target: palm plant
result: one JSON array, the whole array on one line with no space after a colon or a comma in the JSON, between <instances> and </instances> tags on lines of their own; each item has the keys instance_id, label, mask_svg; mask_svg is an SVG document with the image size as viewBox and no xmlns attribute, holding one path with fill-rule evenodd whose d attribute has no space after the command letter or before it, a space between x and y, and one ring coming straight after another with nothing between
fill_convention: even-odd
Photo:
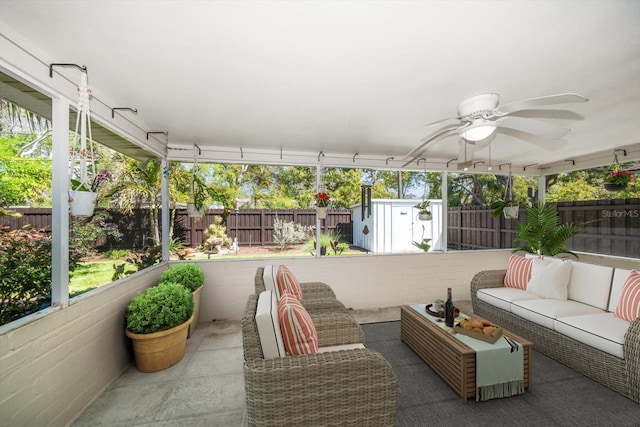
<instances>
[{"instance_id":1,"label":"palm plant","mask_svg":"<svg viewBox=\"0 0 640 427\"><path fill-rule=\"evenodd\" d=\"M585 222L577 225L572 222L564 224L560 224L560 219L555 208L542 202L526 208L527 215L526 221L517 223L515 242L524 242L524 245L514 248L512 252L523 251L534 254L553 256L562 253L567 253L572 255L577 258L578 256L566 248L566 241L580 232L584 226L594 221Z\"/></svg>"}]
</instances>

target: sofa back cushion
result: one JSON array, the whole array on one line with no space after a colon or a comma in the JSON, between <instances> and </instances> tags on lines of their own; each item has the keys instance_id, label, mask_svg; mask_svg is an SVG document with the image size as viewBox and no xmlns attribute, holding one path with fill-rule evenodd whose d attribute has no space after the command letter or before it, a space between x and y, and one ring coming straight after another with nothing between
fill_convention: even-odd
<instances>
[{"instance_id":1,"label":"sofa back cushion","mask_svg":"<svg viewBox=\"0 0 640 427\"><path fill-rule=\"evenodd\" d=\"M640 316L640 274L633 269L625 281L614 315L617 318L631 322Z\"/></svg>"},{"instance_id":2,"label":"sofa back cushion","mask_svg":"<svg viewBox=\"0 0 640 427\"><path fill-rule=\"evenodd\" d=\"M264 267L263 274L263 280L266 290L272 290L275 294L276 298L279 298L280 294L279 293L278 287L276 283L276 276L273 265L268 265Z\"/></svg>"},{"instance_id":3,"label":"sofa back cushion","mask_svg":"<svg viewBox=\"0 0 640 427\"><path fill-rule=\"evenodd\" d=\"M526 291L534 294L542 298L562 300L567 300L567 288L571 272L572 263L570 261L558 262L540 258L534 258L533 261L531 279L527 286Z\"/></svg>"},{"instance_id":4,"label":"sofa back cushion","mask_svg":"<svg viewBox=\"0 0 640 427\"><path fill-rule=\"evenodd\" d=\"M296 297L285 291L281 296L278 302L278 316L283 340L287 355L315 354L318 350L318 338L314 323L304 307Z\"/></svg>"},{"instance_id":5,"label":"sofa back cushion","mask_svg":"<svg viewBox=\"0 0 640 427\"><path fill-rule=\"evenodd\" d=\"M581 262L573 262L570 280L568 286L568 299L590 305L607 311L609 300L613 271L612 267L589 264Z\"/></svg>"},{"instance_id":6,"label":"sofa back cushion","mask_svg":"<svg viewBox=\"0 0 640 427\"><path fill-rule=\"evenodd\" d=\"M266 290L259 294L255 317L256 326L258 331L263 357L267 359L277 358L286 356L286 352L281 332L278 316L278 301L275 293L271 290Z\"/></svg>"},{"instance_id":7,"label":"sofa back cushion","mask_svg":"<svg viewBox=\"0 0 640 427\"><path fill-rule=\"evenodd\" d=\"M621 295L624 284L632 270L628 269L616 268L614 272L613 277L610 296L607 311L611 312L615 312Z\"/></svg>"},{"instance_id":8,"label":"sofa back cushion","mask_svg":"<svg viewBox=\"0 0 640 427\"><path fill-rule=\"evenodd\" d=\"M525 290L530 279L531 279L532 265L533 260L531 258L527 258L512 254L509 258L506 274L504 280L504 286L514 288Z\"/></svg>"}]
</instances>

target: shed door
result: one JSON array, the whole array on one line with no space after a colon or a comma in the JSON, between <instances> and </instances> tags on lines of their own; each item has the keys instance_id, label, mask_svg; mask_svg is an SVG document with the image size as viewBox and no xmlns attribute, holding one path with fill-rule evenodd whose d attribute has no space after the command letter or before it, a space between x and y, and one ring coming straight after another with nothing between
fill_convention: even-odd
<instances>
[{"instance_id":1,"label":"shed door","mask_svg":"<svg viewBox=\"0 0 640 427\"><path fill-rule=\"evenodd\" d=\"M391 232L392 248L392 252L401 252L410 251L413 249L412 240L412 206L392 206L392 226L393 230Z\"/></svg>"}]
</instances>

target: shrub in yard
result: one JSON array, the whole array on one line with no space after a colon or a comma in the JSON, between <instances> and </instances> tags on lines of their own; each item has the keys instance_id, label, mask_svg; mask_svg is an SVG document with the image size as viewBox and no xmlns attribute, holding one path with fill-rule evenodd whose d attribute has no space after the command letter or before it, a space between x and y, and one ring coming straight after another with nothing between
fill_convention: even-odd
<instances>
[{"instance_id":1,"label":"shrub in yard","mask_svg":"<svg viewBox=\"0 0 640 427\"><path fill-rule=\"evenodd\" d=\"M97 212L90 218L84 218L74 217L70 224L70 230L69 245L70 251L69 255L72 262L76 263L85 258L93 256L97 253L96 246L97 240L102 237L110 238L116 241L120 241L121 235L116 224L109 222L110 216L107 212Z\"/></svg>"},{"instance_id":2,"label":"shrub in yard","mask_svg":"<svg viewBox=\"0 0 640 427\"><path fill-rule=\"evenodd\" d=\"M126 309L126 328L135 333L142 334L151 333L170 329L187 321L193 315L194 305L191 293L183 286L177 283L163 283L147 289L142 293L133 298Z\"/></svg>"},{"instance_id":3,"label":"shrub in yard","mask_svg":"<svg viewBox=\"0 0 640 427\"><path fill-rule=\"evenodd\" d=\"M292 222L284 221L280 220L276 215L273 222L273 241L278 244L281 250L285 250L292 245L304 242L308 235L315 227L310 226L306 226Z\"/></svg>"},{"instance_id":4,"label":"shrub in yard","mask_svg":"<svg viewBox=\"0 0 640 427\"><path fill-rule=\"evenodd\" d=\"M52 266L51 258L52 242L49 236L31 227L26 227L20 230L6 231L0 231L0 324L5 324L31 313L44 305L50 305Z\"/></svg>"},{"instance_id":5,"label":"shrub in yard","mask_svg":"<svg viewBox=\"0 0 640 427\"><path fill-rule=\"evenodd\" d=\"M214 223L208 226L204 231L204 245L208 250L212 249L214 240L220 239L222 246L230 246L232 242L231 238L227 236L226 231L226 227L222 224L223 218L219 216L214 216Z\"/></svg>"},{"instance_id":6,"label":"shrub in yard","mask_svg":"<svg viewBox=\"0 0 640 427\"><path fill-rule=\"evenodd\" d=\"M191 292L195 291L198 288L203 285L205 280L204 273L201 267L194 263L182 263L180 264L173 265L165 270L161 275L160 279L160 283L164 283L168 282L173 283L178 283L182 285Z\"/></svg>"}]
</instances>

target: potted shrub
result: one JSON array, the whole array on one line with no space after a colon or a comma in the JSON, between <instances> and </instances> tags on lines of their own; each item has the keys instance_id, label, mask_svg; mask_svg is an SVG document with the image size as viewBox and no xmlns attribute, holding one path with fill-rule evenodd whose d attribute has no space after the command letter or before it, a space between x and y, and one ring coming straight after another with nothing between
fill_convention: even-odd
<instances>
[{"instance_id":1,"label":"potted shrub","mask_svg":"<svg viewBox=\"0 0 640 427\"><path fill-rule=\"evenodd\" d=\"M183 286L177 283L164 283L147 289L142 293L133 298L126 309L126 335L132 339L137 369L143 372L156 372L172 366L179 362L183 357L185 353L188 327L193 313L193 299L190 292Z\"/></svg>"},{"instance_id":2,"label":"potted shrub","mask_svg":"<svg viewBox=\"0 0 640 427\"><path fill-rule=\"evenodd\" d=\"M414 206L418 209L418 219L422 221L428 221L432 219L432 214L429 208L430 206L430 201L428 200L423 200L422 202Z\"/></svg>"},{"instance_id":3,"label":"potted shrub","mask_svg":"<svg viewBox=\"0 0 640 427\"><path fill-rule=\"evenodd\" d=\"M173 265L165 270L161 275L160 279L160 283L177 283L183 286L192 294L194 305L193 319L188 329L189 338L197 328L199 319L200 303L200 294L205 280L204 273L201 267L194 263L181 263Z\"/></svg>"}]
</instances>

